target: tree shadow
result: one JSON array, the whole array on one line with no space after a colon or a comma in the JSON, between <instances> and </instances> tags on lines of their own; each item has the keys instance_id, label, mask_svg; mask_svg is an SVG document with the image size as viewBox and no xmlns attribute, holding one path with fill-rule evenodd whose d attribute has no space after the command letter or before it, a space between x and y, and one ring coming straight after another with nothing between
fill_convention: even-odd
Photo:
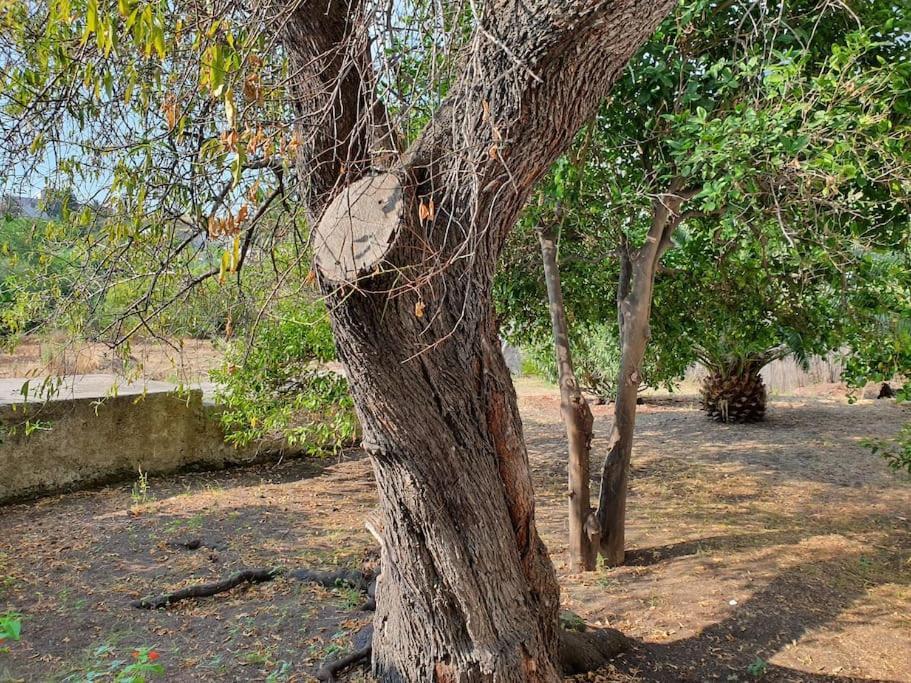
<instances>
[{"instance_id":1,"label":"tree shadow","mask_svg":"<svg viewBox=\"0 0 911 683\"><path fill-rule=\"evenodd\" d=\"M361 460L367 457L365 452L359 448L344 448L336 455L316 456L301 454L284 455L265 452L249 462L229 464L220 469L204 468L188 468L176 473L164 473L157 476L163 484L161 493L165 495L180 495L188 491L196 491L213 486L220 488L239 488L258 487L265 483L274 484L284 484L324 476L330 468L348 462Z\"/></svg>"},{"instance_id":2,"label":"tree shadow","mask_svg":"<svg viewBox=\"0 0 911 683\"><path fill-rule=\"evenodd\" d=\"M132 662L130 653L141 647L153 646L166 668L165 680L266 680L283 666L299 671L309 681L319 661L339 647L347 647L347 639L369 615L358 609L365 599L360 591L322 586L295 578L293 570L359 569L365 559L374 557L375 542L366 530L326 518L331 495L311 507L286 510L290 500L280 494L266 496L243 486L208 490L200 477L187 496L154 499L129 512L122 507L130 502L125 492L84 494L70 500L47 500L9 519L0 514L0 560L6 555L18 574L4 585L6 567L0 562L0 612L11 609L23 614L23 639L0 653L0 681L85 680L85 671L106 671L115 657ZM130 604L134 599L228 578L243 569L276 569L287 570L273 581L243 585L211 597L183 601L166 609L138 610ZM183 671L180 661L194 661L190 670ZM246 481L247 473L232 473ZM244 670L242 679L231 673Z\"/></svg>"},{"instance_id":3,"label":"tree shadow","mask_svg":"<svg viewBox=\"0 0 911 683\"><path fill-rule=\"evenodd\" d=\"M733 547L744 549L797 543L810 535L810 532L794 531L763 532L719 535L683 541L664 545L645 548L633 548L626 551L624 566L644 567L653 566L669 560L722 550L727 550Z\"/></svg>"},{"instance_id":4,"label":"tree shadow","mask_svg":"<svg viewBox=\"0 0 911 683\"><path fill-rule=\"evenodd\" d=\"M833 486L857 488L872 483L887 483L897 480L889 471L883 460L861 445L864 438L892 435L899 424L888 407L829 403L807 399L789 399L771 407L766 421L749 424L722 424L708 419L697 409L666 410L644 413L637 418L637 430L633 456L634 468L643 463L640 456L644 449L653 448L662 451L672 445L691 444L697 447L682 451L685 461L709 464L730 463L749 467L765 478L810 481ZM609 433L611 420L607 418L596 424L595 464L598 460L597 439Z\"/></svg>"},{"instance_id":5,"label":"tree shadow","mask_svg":"<svg viewBox=\"0 0 911 683\"><path fill-rule=\"evenodd\" d=\"M891 679L858 679L850 677L806 672L769 663L769 659L814 630L828 624L828 631L840 632L832 623L871 589L887 583L911 584L911 577L896 566L892 572L889 563L895 555L871 555L872 561L856 553L837 558L804 563L786 569L750 598L734 608L730 616L691 637L668 643L641 643L635 652L617 663L618 668L630 674L649 672L643 680L667 681L749 680L755 678L765 681L842 682L860 680L879 680L888 683ZM890 618L891 610L884 609L882 613L865 613L864 621L853 620L852 624L878 622ZM668 547L668 554L688 545L676 544ZM849 570L855 562L859 571ZM706 543L715 540L710 538L700 541Z\"/></svg>"}]
</instances>

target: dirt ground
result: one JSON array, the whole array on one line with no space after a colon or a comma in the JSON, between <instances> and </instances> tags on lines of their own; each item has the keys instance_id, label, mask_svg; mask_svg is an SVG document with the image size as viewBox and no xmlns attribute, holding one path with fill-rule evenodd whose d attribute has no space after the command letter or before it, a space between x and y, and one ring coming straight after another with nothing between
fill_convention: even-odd
<instances>
[{"instance_id":1,"label":"dirt ground","mask_svg":"<svg viewBox=\"0 0 911 683\"><path fill-rule=\"evenodd\" d=\"M892 403L804 395L772 401L767 423L748 426L716 425L705 420L691 397L651 397L640 409L629 502L627 566L571 576L565 566L565 458L556 391L538 382L519 380L520 401L536 484L539 523L560 575L564 605L594 624L611 625L640 643L598 680L675 681L911 681L911 480L895 474L859 444L862 437L893 434L910 412ZM351 589L317 587L288 577L152 612L130 608L130 599L223 577L242 567L356 567L375 545L361 523L375 501L368 461L355 451L330 461L293 461L247 469L154 478L145 487L129 483L0 509L0 615L10 609L22 614L22 640L0 644L0 680L112 680L140 647L154 648L167 681L307 681L323 658L350 648L352 637L371 617L358 609L364 598ZM596 407L595 459L603 450L610 425L609 406ZM199 540L196 551L180 545Z\"/></svg>"},{"instance_id":2,"label":"dirt ground","mask_svg":"<svg viewBox=\"0 0 911 683\"><path fill-rule=\"evenodd\" d=\"M137 374L145 379L167 381L175 383L206 381L210 370L218 366L222 356L213 342L208 340L186 339L173 341L173 346L154 340L135 340L125 355L115 352L102 343L74 342L61 335L44 338L28 338L17 345L13 353L0 353L0 378L21 378L33 376L107 373L122 374Z\"/></svg>"}]
</instances>

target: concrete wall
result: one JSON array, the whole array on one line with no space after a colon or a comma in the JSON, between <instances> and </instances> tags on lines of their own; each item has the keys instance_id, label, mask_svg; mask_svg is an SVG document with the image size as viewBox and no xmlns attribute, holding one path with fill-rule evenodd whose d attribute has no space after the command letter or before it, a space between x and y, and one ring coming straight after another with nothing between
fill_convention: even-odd
<instances>
[{"instance_id":1,"label":"concrete wall","mask_svg":"<svg viewBox=\"0 0 911 683\"><path fill-rule=\"evenodd\" d=\"M254 461L270 450L262 446L238 449L225 443L212 406L204 406L202 391L196 389L181 395L159 389L152 391L131 391L107 398L84 391L71 393L47 402L14 403L8 395L0 408L0 503L117 480L137 479L139 470L156 474L188 469L208 469ZM25 435L25 420L50 426Z\"/></svg>"}]
</instances>

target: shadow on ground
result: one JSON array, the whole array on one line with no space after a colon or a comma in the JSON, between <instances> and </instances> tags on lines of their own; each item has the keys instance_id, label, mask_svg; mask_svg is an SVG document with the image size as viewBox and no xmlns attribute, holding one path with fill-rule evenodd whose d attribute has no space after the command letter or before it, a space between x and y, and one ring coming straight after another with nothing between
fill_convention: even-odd
<instances>
[{"instance_id":1,"label":"shadow on ground","mask_svg":"<svg viewBox=\"0 0 911 683\"><path fill-rule=\"evenodd\" d=\"M812 634L821 627L831 627L838 616L850 608L870 590L885 583L911 584L908 574L893 566L894 573L887 571L891 558L880 555L868 559L868 566L877 568L847 585L843 584L823 595L813 590L815 583L825 583L827 577L843 575L846 563L844 558L801 564L785 570L736 609L729 617L702 630L694 636L665 644L641 644L619 669L642 676L644 680L673 681L748 680L755 677L767 681L821 681L894 680L845 677L829 674L816 674L770 663L770 659L794 643ZM870 622L889 619L889 613L875 613L865 616ZM665 549L663 557L670 558L680 546Z\"/></svg>"}]
</instances>

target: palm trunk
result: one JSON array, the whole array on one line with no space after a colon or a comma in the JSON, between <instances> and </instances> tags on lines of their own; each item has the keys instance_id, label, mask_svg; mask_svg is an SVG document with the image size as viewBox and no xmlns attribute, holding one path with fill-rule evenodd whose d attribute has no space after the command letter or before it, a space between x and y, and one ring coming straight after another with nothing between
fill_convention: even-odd
<instances>
[{"instance_id":1,"label":"palm trunk","mask_svg":"<svg viewBox=\"0 0 911 683\"><path fill-rule=\"evenodd\" d=\"M765 417L767 394L761 372L766 365L787 355L789 351L787 346L782 345L742 358L733 352L726 358L712 358L702 349L697 350L701 361L709 373L703 382L701 393L702 407L711 418L721 422L745 423L762 421Z\"/></svg>"},{"instance_id":2,"label":"palm trunk","mask_svg":"<svg viewBox=\"0 0 911 683\"><path fill-rule=\"evenodd\" d=\"M569 564L572 571L595 570L599 540L590 504L590 449L592 437L593 417L590 408L579 387L573 367L556 253L555 237L553 227L541 228L538 233L540 242L551 317L556 361L558 370L561 401L561 413L564 423L568 445Z\"/></svg>"}]
</instances>

